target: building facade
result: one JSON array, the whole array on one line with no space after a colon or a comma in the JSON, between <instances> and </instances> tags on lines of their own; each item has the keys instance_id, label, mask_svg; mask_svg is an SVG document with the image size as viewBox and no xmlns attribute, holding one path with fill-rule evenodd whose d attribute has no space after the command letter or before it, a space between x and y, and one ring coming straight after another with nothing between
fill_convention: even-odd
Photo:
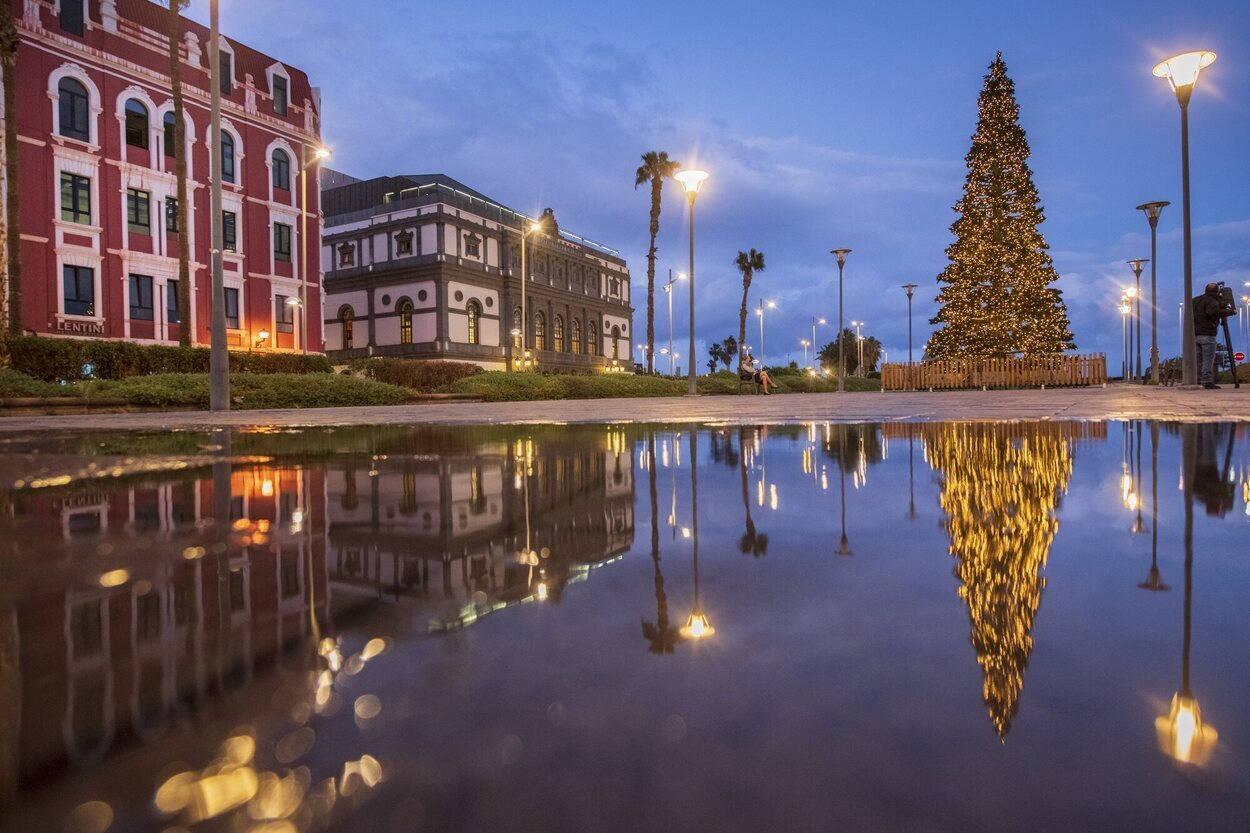
<instances>
[{"instance_id":1,"label":"building facade","mask_svg":"<svg viewBox=\"0 0 1250 833\"><path fill-rule=\"evenodd\" d=\"M394 356L474 362L487 369L522 369L527 360L539 370L589 372L631 368L632 312L630 278L626 262L612 249L560 229L550 208L537 220L523 216L442 174L387 177L356 181L333 174L340 187L324 189L325 224L322 252L324 278L326 351L333 359L346 360L371 356ZM522 302L522 242L528 282ZM537 221L542 231L528 232ZM522 320L527 319L523 343Z\"/></svg>"},{"instance_id":2,"label":"building facade","mask_svg":"<svg viewBox=\"0 0 1250 833\"><path fill-rule=\"evenodd\" d=\"M2 0L13 4L19 31L17 113L5 115L5 127L18 129L21 255L23 278L22 326L39 335L120 339L146 343L177 343L182 326L191 326L193 343L207 344L210 324L210 264L209 30L183 17L181 51L189 205L187 229L178 229L172 90L169 75L167 9L146 0ZM318 189L315 178L308 185L307 241L301 238L300 166L320 144L319 96L303 72L236 41L221 37L224 288L229 344L234 349L296 349L301 346L298 309L287 300L301 297L301 256L308 251L308 308L320 310ZM179 234L189 235L192 309L178 309L177 292ZM308 346L321 350L320 314L308 315Z\"/></svg>"}]
</instances>

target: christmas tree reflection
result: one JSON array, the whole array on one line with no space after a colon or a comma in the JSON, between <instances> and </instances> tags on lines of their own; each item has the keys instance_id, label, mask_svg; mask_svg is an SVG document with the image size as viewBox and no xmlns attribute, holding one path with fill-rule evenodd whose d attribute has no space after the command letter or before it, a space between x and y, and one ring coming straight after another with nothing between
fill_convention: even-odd
<instances>
[{"instance_id":1,"label":"christmas tree reflection","mask_svg":"<svg viewBox=\"0 0 1250 833\"><path fill-rule=\"evenodd\" d=\"M983 695L990 718L1001 739L1005 739L1017 710L1024 674L1033 645L1031 633L1045 583L1041 573L1059 524L1054 514L1073 471L1069 431L1064 425L949 424L926 427L927 458L941 476L940 503L947 517L945 525L951 540L950 552L957 560L955 575L960 579L959 596L968 604L972 641L983 676Z\"/></svg>"}]
</instances>

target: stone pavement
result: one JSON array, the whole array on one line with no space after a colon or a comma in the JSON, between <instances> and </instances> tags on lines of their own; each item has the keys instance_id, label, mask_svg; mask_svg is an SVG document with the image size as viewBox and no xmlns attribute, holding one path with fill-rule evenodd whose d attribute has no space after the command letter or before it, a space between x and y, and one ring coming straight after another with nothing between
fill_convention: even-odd
<instances>
[{"instance_id":1,"label":"stone pavement","mask_svg":"<svg viewBox=\"0 0 1250 833\"><path fill-rule=\"evenodd\" d=\"M222 426L245 427L288 427L350 425L660 422L720 422L737 424L791 421L930 421L953 420L1118 420L1143 418L1182 421L1250 421L1250 386L1210 391L1114 384L1105 388L1002 391L820 393L765 396L724 396L485 403L427 403L399 406L253 411L237 411L221 414L198 411L0 417L0 432L30 432L56 430L194 430Z\"/></svg>"}]
</instances>

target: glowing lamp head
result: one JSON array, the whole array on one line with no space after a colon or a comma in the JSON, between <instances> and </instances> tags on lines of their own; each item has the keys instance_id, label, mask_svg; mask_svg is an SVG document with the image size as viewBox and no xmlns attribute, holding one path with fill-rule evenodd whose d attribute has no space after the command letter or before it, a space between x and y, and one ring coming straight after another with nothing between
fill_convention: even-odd
<instances>
[{"instance_id":1,"label":"glowing lamp head","mask_svg":"<svg viewBox=\"0 0 1250 833\"><path fill-rule=\"evenodd\" d=\"M1200 767L1206 765L1218 741L1218 733L1203 722L1200 709L1195 699L1185 694L1179 693L1174 696L1168 715L1156 718L1157 737L1161 751L1179 763Z\"/></svg>"},{"instance_id":2,"label":"glowing lamp head","mask_svg":"<svg viewBox=\"0 0 1250 833\"><path fill-rule=\"evenodd\" d=\"M680 633L683 638L694 640L704 639L715 634L715 629L711 625L706 615L701 611L696 611L691 613L685 625L680 629Z\"/></svg>"},{"instance_id":3,"label":"glowing lamp head","mask_svg":"<svg viewBox=\"0 0 1250 833\"><path fill-rule=\"evenodd\" d=\"M313 153L314 158L318 160L324 161L332 156L332 152L329 148L322 146L315 149Z\"/></svg>"},{"instance_id":4,"label":"glowing lamp head","mask_svg":"<svg viewBox=\"0 0 1250 833\"><path fill-rule=\"evenodd\" d=\"M1195 51L1174 56L1161 62L1154 67L1153 74L1157 77L1166 78L1173 89L1178 91L1187 88L1192 88L1196 83L1201 70L1214 62L1216 58L1216 53L1208 51Z\"/></svg>"},{"instance_id":5,"label":"glowing lamp head","mask_svg":"<svg viewBox=\"0 0 1250 833\"><path fill-rule=\"evenodd\" d=\"M289 306L295 307L300 305L300 301L298 297L292 296L287 298L286 303Z\"/></svg>"},{"instance_id":6,"label":"glowing lamp head","mask_svg":"<svg viewBox=\"0 0 1250 833\"><path fill-rule=\"evenodd\" d=\"M819 318L816 322L820 325L825 325L827 322L825 318Z\"/></svg>"},{"instance_id":7,"label":"glowing lamp head","mask_svg":"<svg viewBox=\"0 0 1250 833\"><path fill-rule=\"evenodd\" d=\"M677 172L674 177L679 183L688 197L692 200L699 192L704 181L708 178L709 174L705 171L694 169L688 169Z\"/></svg>"},{"instance_id":8,"label":"glowing lamp head","mask_svg":"<svg viewBox=\"0 0 1250 833\"><path fill-rule=\"evenodd\" d=\"M270 331L266 329L260 329L257 334L257 338L261 341L267 341L270 337Z\"/></svg>"},{"instance_id":9,"label":"glowing lamp head","mask_svg":"<svg viewBox=\"0 0 1250 833\"><path fill-rule=\"evenodd\" d=\"M675 280L684 280L688 279L687 273L683 272L678 272Z\"/></svg>"},{"instance_id":10,"label":"glowing lamp head","mask_svg":"<svg viewBox=\"0 0 1250 833\"><path fill-rule=\"evenodd\" d=\"M537 586L535 596L540 601L545 601L548 597L548 589L546 581L540 581Z\"/></svg>"},{"instance_id":11,"label":"glowing lamp head","mask_svg":"<svg viewBox=\"0 0 1250 833\"><path fill-rule=\"evenodd\" d=\"M1131 299L1136 298L1137 292L1135 287L1129 287L1124 290L1124 297Z\"/></svg>"},{"instance_id":12,"label":"glowing lamp head","mask_svg":"<svg viewBox=\"0 0 1250 833\"><path fill-rule=\"evenodd\" d=\"M1119 312L1123 315L1127 316L1131 311L1130 307L1126 304L1122 304L1119 308Z\"/></svg>"}]
</instances>

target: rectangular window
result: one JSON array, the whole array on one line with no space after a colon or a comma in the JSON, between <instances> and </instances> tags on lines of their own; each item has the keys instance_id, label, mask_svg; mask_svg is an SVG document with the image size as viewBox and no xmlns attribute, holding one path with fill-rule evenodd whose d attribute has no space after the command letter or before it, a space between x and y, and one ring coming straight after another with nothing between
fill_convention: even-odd
<instances>
[{"instance_id":1,"label":"rectangular window","mask_svg":"<svg viewBox=\"0 0 1250 833\"><path fill-rule=\"evenodd\" d=\"M167 197L165 200L165 215L166 231L169 233L179 233L178 214L178 202L176 197Z\"/></svg>"},{"instance_id":2,"label":"rectangular window","mask_svg":"<svg viewBox=\"0 0 1250 833\"><path fill-rule=\"evenodd\" d=\"M131 274L129 278L129 294L130 316L132 320L150 321L154 319L153 292L153 280L151 276Z\"/></svg>"},{"instance_id":3,"label":"rectangular window","mask_svg":"<svg viewBox=\"0 0 1250 833\"><path fill-rule=\"evenodd\" d=\"M94 307L94 270L88 267L64 265L63 269L64 313L70 315L93 316L95 312Z\"/></svg>"},{"instance_id":4,"label":"rectangular window","mask_svg":"<svg viewBox=\"0 0 1250 833\"><path fill-rule=\"evenodd\" d=\"M90 141L90 125L89 102L85 87L73 78L63 78L58 87L59 103L59 131L60 135L86 142Z\"/></svg>"},{"instance_id":5,"label":"rectangular window","mask_svg":"<svg viewBox=\"0 0 1250 833\"><path fill-rule=\"evenodd\" d=\"M225 286L224 293L225 315L227 323L228 329L240 329L239 308L239 289Z\"/></svg>"},{"instance_id":6,"label":"rectangular window","mask_svg":"<svg viewBox=\"0 0 1250 833\"><path fill-rule=\"evenodd\" d=\"M279 333L292 333L294 329L295 306L288 302L288 297L281 295L275 295L275 314L276 328Z\"/></svg>"},{"instance_id":7,"label":"rectangular window","mask_svg":"<svg viewBox=\"0 0 1250 833\"><path fill-rule=\"evenodd\" d=\"M61 0L60 9L60 26L62 30L73 35L82 36L84 32L84 6L85 0Z\"/></svg>"},{"instance_id":8,"label":"rectangular window","mask_svg":"<svg viewBox=\"0 0 1250 833\"><path fill-rule=\"evenodd\" d=\"M279 223L274 223L274 261L291 262L291 237L292 229L290 225Z\"/></svg>"},{"instance_id":9,"label":"rectangular window","mask_svg":"<svg viewBox=\"0 0 1250 833\"><path fill-rule=\"evenodd\" d=\"M92 220L91 211L91 180L87 177L62 171L61 176L61 217L63 221L90 225Z\"/></svg>"},{"instance_id":10,"label":"rectangular window","mask_svg":"<svg viewBox=\"0 0 1250 833\"><path fill-rule=\"evenodd\" d=\"M150 197L149 192L131 188L127 190L127 216L129 232L140 234L151 234L150 219Z\"/></svg>"},{"instance_id":11,"label":"rectangular window","mask_svg":"<svg viewBox=\"0 0 1250 833\"><path fill-rule=\"evenodd\" d=\"M288 99L287 78L280 76L274 76L273 83L273 103L275 115L286 115L288 110Z\"/></svg>"},{"instance_id":12,"label":"rectangular window","mask_svg":"<svg viewBox=\"0 0 1250 833\"><path fill-rule=\"evenodd\" d=\"M237 251L236 222L236 217L235 213L227 211L223 211L222 216L222 237L224 250L233 252Z\"/></svg>"},{"instance_id":13,"label":"rectangular window","mask_svg":"<svg viewBox=\"0 0 1250 833\"><path fill-rule=\"evenodd\" d=\"M178 295L178 288L179 284L178 280L167 280L165 289L166 295L167 323L181 323L180 309Z\"/></svg>"},{"instance_id":14,"label":"rectangular window","mask_svg":"<svg viewBox=\"0 0 1250 833\"><path fill-rule=\"evenodd\" d=\"M220 90L223 95L230 96L232 89L232 57L229 52L222 50L219 54L220 78Z\"/></svg>"},{"instance_id":15,"label":"rectangular window","mask_svg":"<svg viewBox=\"0 0 1250 833\"><path fill-rule=\"evenodd\" d=\"M173 113L165 113L163 124L164 140L164 152L166 156L175 157L176 141L176 136L175 123Z\"/></svg>"}]
</instances>

